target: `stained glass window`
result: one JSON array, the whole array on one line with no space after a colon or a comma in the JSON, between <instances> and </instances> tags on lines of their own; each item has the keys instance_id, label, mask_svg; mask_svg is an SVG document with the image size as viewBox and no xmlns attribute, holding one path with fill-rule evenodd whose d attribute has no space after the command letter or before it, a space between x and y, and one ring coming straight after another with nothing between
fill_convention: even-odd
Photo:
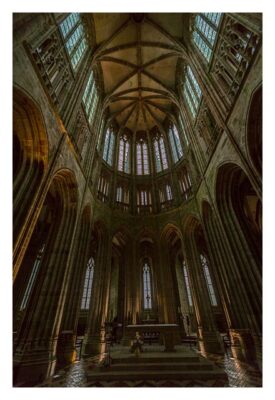
<instances>
[{"instance_id":1,"label":"stained glass window","mask_svg":"<svg viewBox=\"0 0 275 400\"><path fill-rule=\"evenodd\" d=\"M154 136L153 143L154 149L155 161L156 171L159 172L168 168L167 157L164 143L163 136L158 134Z\"/></svg>"},{"instance_id":2,"label":"stained glass window","mask_svg":"<svg viewBox=\"0 0 275 400\"><path fill-rule=\"evenodd\" d=\"M143 295L144 305L144 309L152 309L152 296L151 277L151 272L149 264L146 262L145 261L143 268Z\"/></svg>"},{"instance_id":3,"label":"stained glass window","mask_svg":"<svg viewBox=\"0 0 275 400\"><path fill-rule=\"evenodd\" d=\"M189 279L189 277L186 263L187 262L183 261L183 269L184 277L186 288L188 300L189 307L193 305L192 299L190 286Z\"/></svg>"},{"instance_id":4,"label":"stained glass window","mask_svg":"<svg viewBox=\"0 0 275 400\"><path fill-rule=\"evenodd\" d=\"M118 170L126 173L130 173L130 145L129 140L126 134L125 134L121 136L119 146L119 151L118 166Z\"/></svg>"},{"instance_id":5,"label":"stained glass window","mask_svg":"<svg viewBox=\"0 0 275 400\"><path fill-rule=\"evenodd\" d=\"M171 146L173 159L175 163L182 158L183 154L183 151L178 131L175 125L173 124L171 124L169 128L168 134L169 138L170 146Z\"/></svg>"},{"instance_id":6,"label":"stained glass window","mask_svg":"<svg viewBox=\"0 0 275 400\"><path fill-rule=\"evenodd\" d=\"M105 140L104 145L103 154L103 158L111 167L113 163L113 155L114 151L115 137L112 128L108 128L106 132Z\"/></svg>"},{"instance_id":7,"label":"stained glass window","mask_svg":"<svg viewBox=\"0 0 275 400\"><path fill-rule=\"evenodd\" d=\"M148 146L146 142L142 139L141 139L137 141L136 146L136 171L137 175L148 175L149 173L149 169L148 150Z\"/></svg>"},{"instance_id":8,"label":"stained glass window","mask_svg":"<svg viewBox=\"0 0 275 400\"><path fill-rule=\"evenodd\" d=\"M94 261L93 257L91 257L88 262L85 277L83 293L82 297L81 308L83 310L88 310L90 306L91 295L92 289L93 280L94 272Z\"/></svg>"},{"instance_id":9,"label":"stained glass window","mask_svg":"<svg viewBox=\"0 0 275 400\"><path fill-rule=\"evenodd\" d=\"M200 257L202 267L207 286L211 304L213 306L217 306L217 302L214 289L212 282L212 280L210 274L207 260L205 256L201 254Z\"/></svg>"},{"instance_id":10,"label":"stained glass window","mask_svg":"<svg viewBox=\"0 0 275 400\"><path fill-rule=\"evenodd\" d=\"M84 28L81 21L80 14L78 13L71 13L60 25L60 30L62 35L65 42L65 46L67 50L73 69L76 70L80 63L87 49L87 42L85 36Z\"/></svg>"},{"instance_id":11,"label":"stained glass window","mask_svg":"<svg viewBox=\"0 0 275 400\"><path fill-rule=\"evenodd\" d=\"M91 125L94 120L95 115L99 99L95 82L93 71L91 71L85 90L83 95L82 100L84 104L86 114L89 122Z\"/></svg>"},{"instance_id":12,"label":"stained glass window","mask_svg":"<svg viewBox=\"0 0 275 400\"><path fill-rule=\"evenodd\" d=\"M187 66L185 79L183 91L184 95L192 115L195 118L197 114L199 107L202 94L200 87L196 79L190 66Z\"/></svg>"},{"instance_id":13,"label":"stained glass window","mask_svg":"<svg viewBox=\"0 0 275 400\"><path fill-rule=\"evenodd\" d=\"M217 32L221 17L222 13L203 13L196 15L195 21L195 28L193 32L193 40L195 44L204 57L209 62L212 54L212 50L214 46L216 38Z\"/></svg>"}]
</instances>

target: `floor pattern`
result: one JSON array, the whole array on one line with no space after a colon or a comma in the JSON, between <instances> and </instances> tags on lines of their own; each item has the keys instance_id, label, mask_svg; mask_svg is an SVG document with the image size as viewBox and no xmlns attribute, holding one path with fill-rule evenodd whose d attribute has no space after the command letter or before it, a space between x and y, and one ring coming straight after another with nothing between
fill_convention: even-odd
<instances>
[{"instance_id":1,"label":"floor pattern","mask_svg":"<svg viewBox=\"0 0 275 400\"><path fill-rule=\"evenodd\" d=\"M209 380L205 381L197 380L150 380L130 380L118 381L114 380L110 382L102 381L89 381L89 372L98 365L99 358L92 358L78 361L72 365L59 370L53 377L35 387L262 387L262 373L257 367L240 362L234 359L229 352L221 356L210 354L204 356L215 363L219 367L225 371L228 377L228 382L226 383L222 380ZM198 352L194 348L193 351Z\"/></svg>"}]
</instances>

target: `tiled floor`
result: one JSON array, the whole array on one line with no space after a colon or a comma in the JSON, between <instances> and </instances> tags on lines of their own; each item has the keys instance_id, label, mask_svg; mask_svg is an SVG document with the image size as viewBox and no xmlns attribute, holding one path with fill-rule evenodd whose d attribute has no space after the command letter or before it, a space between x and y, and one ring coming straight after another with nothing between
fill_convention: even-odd
<instances>
[{"instance_id":1,"label":"tiled floor","mask_svg":"<svg viewBox=\"0 0 275 400\"><path fill-rule=\"evenodd\" d=\"M68 367L60 370L50 379L36 386L43 387L219 387L223 386L234 387L262 387L262 374L256 367L240 362L232 358L230 352L222 356L212 355L207 355L207 358L225 371L228 377L228 383L221 382L212 380L213 381L180 381L176 380L140 381L127 380L123 381L99 382L90 382L87 378L89 371L93 370L98 364L99 360L97 357L79 361ZM198 352L194 348L193 351Z\"/></svg>"},{"instance_id":2,"label":"tiled floor","mask_svg":"<svg viewBox=\"0 0 275 400\"><path fill-rule=\"evenodd\" d=\"M262 387L262 373L257 367L243 363L233 358L230 352L222 356L210 354L207 358L216 363L216 365L223 369L227 374L229 383L229 387Z\"/></svg>"}]
</instances>

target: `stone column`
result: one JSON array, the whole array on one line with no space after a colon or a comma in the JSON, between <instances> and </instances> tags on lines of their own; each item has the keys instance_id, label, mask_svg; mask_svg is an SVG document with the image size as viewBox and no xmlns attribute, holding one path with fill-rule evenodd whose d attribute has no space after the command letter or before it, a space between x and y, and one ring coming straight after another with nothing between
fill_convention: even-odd
<instances>
[{"instance_id":1,"label":"stone column","mask_svg":"<svg viewBox=\"0 0 275 400\"><path fill-rule=\"evenodd\" d=\"M49 240L44 251L46 256L43 259L39 274L36 281L36 285L27 307L24 319L20 327L15 348L14 363L14 378L16 382L36 382L46 378L53 374L56 363L56 348L58 335L63 311L64 301L64 292L68 283L67 259L70 248L75 219L75 213L73 208L69 207L63 211L57 208L57 212L55 222L52 230L49 235Z\"/></svg>"},{"instance_id":2,"label":"stone column","mask_svg":"<svg viewBox=\"0 0 275 400\"><path fill-rule=\"evenodd\" d=\"M198 324L198 336L200 351L208 353L223 353L224 351L220 335L215 325L214 319L206 284L196 246L193 236L191 244L187 239L185 245L187 262L195 310Z\"/></svg>"},{"instance_id":3,"label":"stone column","mask_svg":"<svg viewBox=\"0 0 275 400\"><path fill-rule=\"evenodd\" d=\"M108 293L110 279L111 261L111 241L109 235L105 232L100 234L98 246L98 251L96 256L94 273L93 292L88 319L88 327L83 344L83 356L88 357L95 354L102 354L104 350L104 323L106 322L107 314L107 310L109 291Z\"/></svg>"},{"instance_id":4,"label":"stone column","mask_svg":"<svg viewBox=\"0 0 275 400\"><path fill-rule=\"evenodd\" d=\"M75 236L74 246L71 258L71 266L70 279L65 302L63 318L57 348L57 357L59 365L67 364L75 360L76 354L76 350L75 346L77 334L77 327L79 318L85 275L90 254L93 249L89 248L91 244L91 223L89 211L85 216L85 209L79 222L78 231Z\"/></svg>"}]
</instances>

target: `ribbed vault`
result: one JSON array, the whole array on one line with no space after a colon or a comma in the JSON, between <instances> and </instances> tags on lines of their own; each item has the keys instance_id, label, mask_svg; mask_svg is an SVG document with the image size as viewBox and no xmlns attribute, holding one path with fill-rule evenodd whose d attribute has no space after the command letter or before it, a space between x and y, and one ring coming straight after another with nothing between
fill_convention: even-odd
<instances>
[{"instance_id":1,"label":"ribbed vault","mask_svg":"<svg viewBox=\"0 0 275 400\"><path fill-rule=\"evenodd\" d=\"M100 64L103 74L105 96L104 107L109 109L109 121L115 119L121 128L127 127L133 131L140 130L149 130L153 127L162 123L166 116L172 114L172 103L177 103L176 88L176 70L178 59L186 57L186 49L184 43L185 32L188 28L189 22L189 15L177 14L111 14L93 13L96 38L96 49L94 54L96 62Z\"/></svg>"}]
</instances>

